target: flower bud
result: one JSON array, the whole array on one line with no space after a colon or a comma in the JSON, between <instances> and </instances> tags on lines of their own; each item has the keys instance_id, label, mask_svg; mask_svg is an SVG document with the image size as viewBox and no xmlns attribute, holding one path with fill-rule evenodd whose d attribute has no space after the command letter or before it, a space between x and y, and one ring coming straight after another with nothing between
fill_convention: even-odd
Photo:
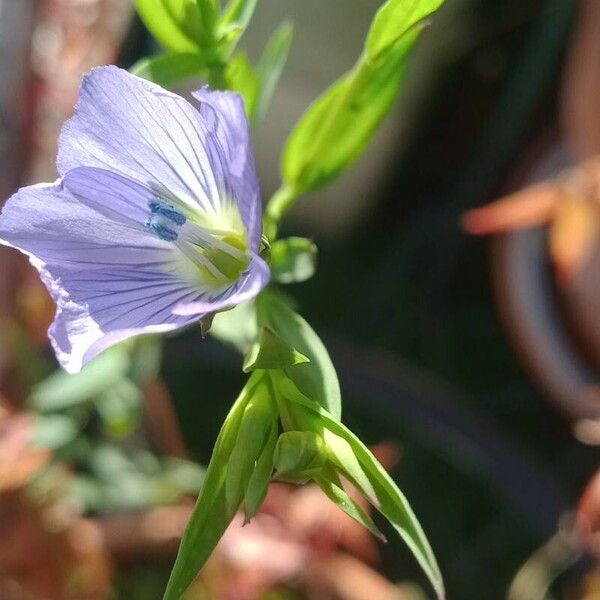
<instances>
[{"instance_id":1,"label":"flower bud","mask_svg":"<svg viewBox=\"0 0 600 600\"><path fill-rule=\"evenodd\" d=\"M282 434L278 440L274 456L275 477L281 480L293 482L303 482L308 480L315 474L321 471L328 459L327 449L322 438L314 432L304 431L290 431Z\"/></svg>"}]
</instances>

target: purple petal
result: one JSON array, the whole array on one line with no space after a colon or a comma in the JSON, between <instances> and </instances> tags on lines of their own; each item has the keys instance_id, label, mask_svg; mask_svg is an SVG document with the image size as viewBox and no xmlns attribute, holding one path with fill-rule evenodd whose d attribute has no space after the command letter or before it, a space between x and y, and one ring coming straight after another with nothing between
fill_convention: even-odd
<instances>
[{"instance_id":1,"label":"purple petal","mask_svg":"<svg viewBox=\"0 0 600 600\"><path fill-rule=\"evenodd\" d=\"M203 119L212 124L220 145L225 151L229 176L236 196L242 217L248 230L252 249L258 249L262 228L262 213L259 184L252 151L249 126L242 97L238 93L211 91L207 86L192 94L200 103L200 112Z\"/></svg>"},{"instance_id":2,"label":"purple petal","mask_svg":"<svg viewBox=\"0 0 600 600\"><path fill-rule=\"evenodd\" d=\"M50 339L60 364L70 373L79 372L83 366L103 351L121 341L137 335L163 333L192 324L202 316L186 317L172 315L173 306L189 297L194 297L195 292L174 279L169 279L157 272L152 272L142 267L128 270L120 266L94 271L91 276L82 271L64 271L53 265L50 269L40 268L40 275L57 304L55 319L49 330Z\"/></svg>"},{"instance_id":3,"label":"purple petal","mask_svg":"<svg viewBox=\"0 0 600 600\"><path fill-rule=\"evenodd\" d=\"M216 211L233 196L238 203L250 240L250 248L257 251L260 237L260 201L243 104L235 94L222 93L212 102L210 92L201 92L207 97L201 99L208 107L198 110L182 98L116 67L101 67L93 70L84 78L74 116L66 123L61 134L57 162L58 170L63 175L78 167L93 167L113 171L157 191L163 191L189 203L197 203L207 212ZM232 98L225 102L226 95Z\"/></svg>"},{"instance_id":4,"label":"purple petal","mask_svg":"<svg viewBox=\"0 0 600 600\"><path fill-rule=\"evenodd\" d=\"M150 214L149 204L158 197L151 189L117 173L97 168L81 167L69 171L63 179L63 186L79 201L112 221L117 221L130 227L145 235L150 235L146 229L145 224Z\"/></svg>"},{"instance_id":5,"label":"purple petal","mask_svg":"<svg viewBox=\"0 0 600 600\"><path fill-rule=\"evenodd\" d=\"M22 188L3 207L0 219L0 241L19 249L31 257L34 264L59 262L62 266L90 270L118 264L133 264L161 263L169 260L172 254L172 246L139 227L122 220L118 221L109 218L82 202L71 194L61 180L54 184L44 184Z\"/></svg>"},{"instance_id":6,"label":"purple petal","mask_svg":"<svg viewBox=\"0 0 600 600\"><path fill-rule=\"evenodd\" d=\"M203 293L180 279L166 268L173 260L173 247L154 236L122 222L112 220L75 198L62 182L52 185L33 186L21 189L6 204L0 217L0 242L19 249L28 255L57 304L57 314L49 333L59 361L68 372L75 372L104 349L126 338L146 333L166 332L195 322L201 315L190 317L173 314L174 305L204 299Z\"/></svg>"}]
</instances>

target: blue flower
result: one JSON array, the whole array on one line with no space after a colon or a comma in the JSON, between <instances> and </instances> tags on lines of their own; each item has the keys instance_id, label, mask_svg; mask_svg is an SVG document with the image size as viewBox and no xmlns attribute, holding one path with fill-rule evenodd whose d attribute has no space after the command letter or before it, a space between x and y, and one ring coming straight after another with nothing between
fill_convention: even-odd
<instances>
[{"instance_id":1,"label":"blue flower","mask_svg":"<svg viewBox=\"0 0 600 600\"><path fill-rule=\"evenodd\" d=\"M269 281L269 268L258 255L261 235L261 201L243 102L238 94L203 89L193 94L193 103L115 67L98 67L84 77L74 116L65 123L60 137L57 166L60 177L55 183L24 187L9 199L0 216L0 242L23 251L36 268L58 307L49 335L60 364L69 372L75 372L105 349L131 336L169 331L192 324L208 314L234 306L255 296Z\"/></svg>"}]
</instances>

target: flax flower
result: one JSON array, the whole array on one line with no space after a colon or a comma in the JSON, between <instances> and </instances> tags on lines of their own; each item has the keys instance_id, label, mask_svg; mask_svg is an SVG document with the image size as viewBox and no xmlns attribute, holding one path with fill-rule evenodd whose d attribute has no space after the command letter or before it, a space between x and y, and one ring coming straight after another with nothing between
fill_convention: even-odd
<instances>
[{"instance_id":1,"label":"flax flower","mask_svg":"<svg viewBox=\"0 0 600 600\"><path fill-rule=\"evenodd\" d=\"M269 268L258 255L261 235L261 204L243 102L237 94L203 89L193 94L192 102L115 67L99 67L84 77L74 115L64 126L59 141L57 167L60 177L55 183L24 187L8 200L0 216L0 241L27 254L58 306L49 335L59 361L68 372L76 372L99 353L122 340L140 334L165 332L189 325L214 312L234 306L255 296L269 280Z\"/></svg>"}]
</instances>

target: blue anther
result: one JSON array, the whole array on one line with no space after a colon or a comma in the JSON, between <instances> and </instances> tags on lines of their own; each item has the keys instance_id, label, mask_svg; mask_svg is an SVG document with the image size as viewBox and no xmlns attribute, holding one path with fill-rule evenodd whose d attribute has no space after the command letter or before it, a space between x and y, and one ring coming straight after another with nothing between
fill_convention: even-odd
<instances>
[{"instance_id":1,"label":"blue anther","mask_svg":"<svg viewBox=\"0 0 600 600\"><path fill-rule=\"evenodd\" d=\"M177 232L165 225L164 221L161 217L161 215L156 215L149 218L146 222L146 227L150 229L163 240L171 242L177 240L178 236Z\"/></svg>"},{"instance_id":2,"label":"blue anther","mask_svg":"<svg viewBox=\"0 0 600 600\"><path fill-rule=\"evenodd\" d=\"M162 200L153 200L149 202L149 207L152 213L163 216L179 226L183 225L186 221L185 215L178 211L173 206Z\"/></svg>"}]
</instances>

